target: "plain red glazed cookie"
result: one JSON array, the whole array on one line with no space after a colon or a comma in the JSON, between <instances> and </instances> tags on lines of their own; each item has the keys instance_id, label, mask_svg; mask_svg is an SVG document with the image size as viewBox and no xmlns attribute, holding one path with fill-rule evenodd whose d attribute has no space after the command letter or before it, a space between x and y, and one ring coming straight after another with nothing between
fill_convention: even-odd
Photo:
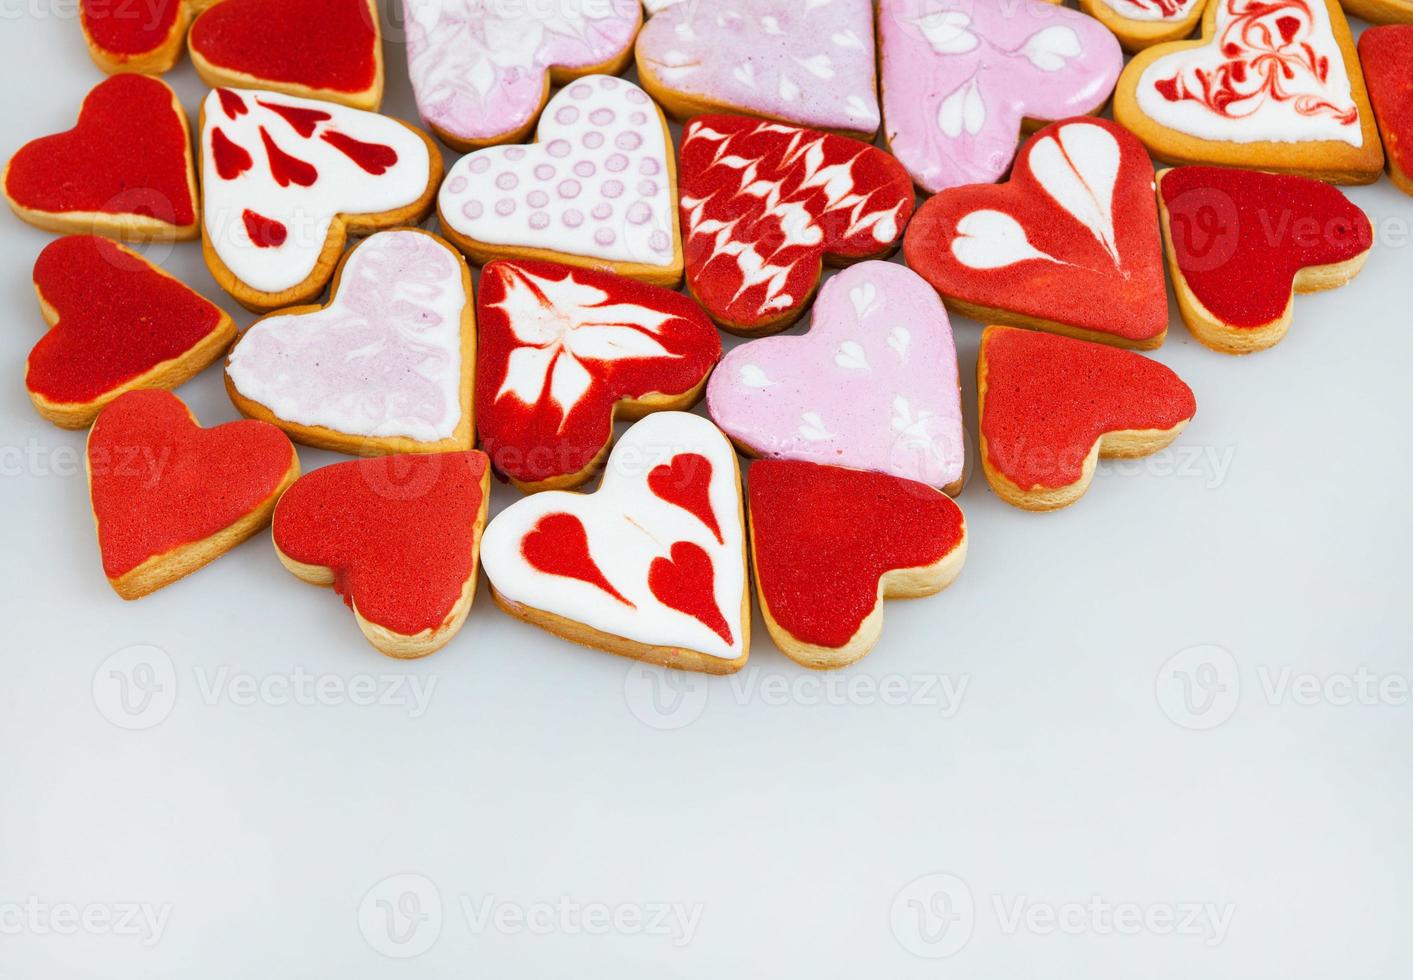
<instances>
[{"instance_id":1,"label":"plain red glazed cookie","mask_svg":"<svg viewBox=\"0 0 1413 980\"><path fill-rule=\"evenodd\" d=\"M1405 193L1413 194L1413 24L1368 28L1360 37L1358 50L1369 95L1387 156L1387 166L1390 177ZM1406 9L1413 18L1413 4Z\"/></svg>"},{"instance_id":2,"label":"plain red glazed cookie","mask_svg":"<svg viewBox=\"0 0 1413 980\"><path fill-rule=\"evenodd\" d=\"M224 312L163 270L122 245L98 236L68 236L54 241L40 253L32 274L43 317L51 329L32 349L26 365L26 386L38 412L65 429L89 426L102 407L127 390L138 388L174 388L220 357L237 333L233 322Z\"/></svg>"},{"instance_id":3,"label":"plain red glazed cookie","mask_svg":"<svg viewBox=\"0 0 1413 980\"><path fill-rule=\"evenodd\" d=\"M294 575L315 585L332 586L351 608L364 635L381 653L401 659L429 655L451 640L464 623L475 594L480 536L486 520L489 467L484 453L471 452L397 455L341 463L320 468L299 479L281 498L275 510L272 533L279 558Z\"/></svg>"},{"instance_id":4,"label":"plain red glazed cookie","mask_svg":"<svg viewBox=\"0 0 1413 980\"><path fill-rule=\"evenodd\" d=\"M237 421L203 430L180 398L166 391L145 388L120 395L99 414L88 438L87 459L92 505L104 570L115 591L125 599L140 598L191 573L243 542L268 522L278 497L298 477L299 463L293 447L281 431L263 422Z\"/></svg>"},{"instance_id":5,"label":"plain red glazed cookie","mask_svg":"<svg viewBox=\"0 0 1413 980\"><path fill-rule=\"evenodd\" d=\"M199 9L205 3L188 0L144 0L140 4L124 0L80 0L79 8L80 22L92 59L104 72L160 74L170 69L179 58L193 8Z\"/></svg>"},{"instance_id":6,"label":"plain red glazed cookie","mask_svg":"<svg viewBox=\"0 0 1413 980\"><path fill-rule=\"evenodd\" d=\"M748 473L750 534L757 595L768 630L780 649L803 666L819 669L841 668L866 656L882 633L884 599L929 596L950 585L961 571L967 548L966 524L958 504L931 486L889 475L796 461L761 460L752 464Z\"/></svg>"},{"instance_id":7,"label":"plain red glazed cookie","mask_svg":"<svg viewBox=\"0 0 1413 980\"><path fill-rule=\"evenodd\" d=\"M23 221L56 233L98 233L125 240L193 239L197 232L198 202L190 137L185 113L172 90L160 80L141 75L121 74L103 81L85 97L74 129L28 142L11 158L4 174L4 193L12 209Z\"/></svg>"},{"instance_id":8,"label":"plain red glazed cookie","mask_svg":"<svg viewBox=\"0 0 1413 980\"><path fill-rule=\"evenodd\" d=\"M1266 349L1283 339L1291 322L1294 294L1338 287L1349 281L1362 267L1373 244L1373 229L1368 217L1336 188L1309 178L1236 169L1195 166L1163 171L1159 175L1159 200L1169 264L1182 317L1195 337L1207 346L1226 353L1241 354Z\"/></svg>"},{"instance_id":9,"label":"plain red glazed cookie","mask_svg":"<svg viewBox=\"0 0 1413 980\"><path fill-rule=\"evenodd\" d=\"M1027 510L1054 510L1075 502L1089 487L1099 456L1131 458L1149 455L1170 444L1196 413L1193 392L1168 367L1138 354L1088 342L1022 329L992 326L984 330L977 365L982 462L987 479L1001 499Z\"/></svg>"},{"instance_id":10,"label":"plain red glazed cookie","mask_svg":"<svg viewBox=\"0 0 1413 980\"><path fill-rule=\"evenodd\" d=\"M908 230L904 247L907 263L936 288L950 309L980 321L1030 327L1125 347L1152 349L1162 345L1168 318L1151 162L1139 141L1116 123L1084 117L1048 125L1022 146L1009 182L999 185L976 185L945 189L923 205Z\"/></svg>"},{"instance_id":11,"label":"plain red glazed cookie","mask_svg":"<svg viewBox=\"0 0 1413 980\"><path fill-rule=\"evenodd\" d=\"M723 328L742 335L760 335L784 329L801 317L819 286L823 260L838 265L885 256L894 250L913 212L914 192L907 170L886 152L850 138L737 116L709 115L695 118L684 128L679 170L686 281L694 296Z\"/></svg>"}]
</instances>

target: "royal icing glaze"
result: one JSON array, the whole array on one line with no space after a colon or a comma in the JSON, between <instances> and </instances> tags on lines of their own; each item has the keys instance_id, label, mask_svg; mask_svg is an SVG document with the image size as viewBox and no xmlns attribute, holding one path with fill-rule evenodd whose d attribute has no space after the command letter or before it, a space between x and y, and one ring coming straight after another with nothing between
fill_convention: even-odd
<instances>
[{"instance_id":1,"label":"royal icing glaze","mask_svg":"<svg viewBox=\"0 0 1413 980\"><path fill-rule=\"evenodd\" d=\"M432 237L415 231L387 231L373 235L349 253L330 305L313 313L269 316L253 325L232 351L227 367L227 378L242 397L261 404L281 420L348 434L378 438L401 437L428 443L453 438L465 414L461 399L463 358L474 353L462 350L463 317L469 304L460 257Z\"/></svg>"},{"instance_id":2,"label":"royal icing glaze","mask_svg":"<svg viewBox=\"0 0 1413 980\"><path fill-rule=\"evenodd\" d=\"M336 214L379 214L413 206L426 192L431 172L430 153L422 135L393 119L331 103L257 91L218 88L204 102L203 179L205 234L218 257L237 279L260 292L277 293L299 285L315 271Z\"/></svg>"},{"instance_id":3,"label":"royal icing glaze","mask_svg":"<svg viewBox=\"0 0 1413 980\"><path fill-rule=\"evenodd\" d=\"M1082 13L1039 0L1024 0L1004 5L963 0L884 0L880 13L884 107L888 145L922 188L929 192L966 184L995 182L1011 164L1024 118L1057 119L1089 113L1102 106L1114 87L1122 67L1122 52L1116 39L1102 24Z\"/></svg>"},{"instance_id":4,"label":"royal icing glaze","mask_svg":"<svg viewBox=\"0 0 1413 980\"><path fill-rule=\"evenodd\" d=\"M1035 135L1021 150L1008 184L951 188L928 200L913 220L904 243L908 264L946 297L1117 338L1122 342L1145 344L1166 331L1167 309L1151 162L1134 136L1113 122L1084 118L1052 124Z\"/></svg>"},{"instance_id":5,"label":"royal icing glaze","mask_svg":"<svg viewBox=\"0 0 1413 980\"><path fill-rule=\"evenodd\" d=\"M446 626L477 568L477 541L483 502L482 486L488 461L482 452L471 452L387 456L328 465L302 476L282 495L273 515L273 539L280 553L298 563L332 569L334 590L365 620L406 637Z\"/></svg>"},{"instance_id":6,"label":"royal icing glaze","mask_svg":"<svg viewBox=\"0 0 1413 980\"><path fill-rule=\"evenodd\" d=\"M832 649L847 646L879 602L879 580L890 571L922 568L939 563L964 543L966 525L960 508L948 497L897 477L812 463L764 460L752 464L749 473L749 509L756 580L762 603L776 623L798 641Z\"/></svg>"},{"instance_id":7,"label":"royal icing glaze","mask_svg":"<svg viewBox=\"0 0 1413 980\"><path fill-rule=\"evenodd\" d=\"M177 27L185 0L148 0L140 7L126 7L111 0L80 0L80 21L86 36L91 44L121 60L128 60L155 51L170 39Z\"/></svg>"},{"instance_id":8,"label":"royal icing glaze","mask_svg":"<svg viewBox=\"0 0 1413 980\"><path fill-rule=\"evenodd\" d=\"M1389 25L1366 29L1360 38L1358 49L1371 102L1389 159L1397 171L1405 175L1413 173L1413 25Z\"/></svg>"},{"instance_id":9,"label":"royal icing glaze","mask_svg":"<svg viewBox=\"0 0 1413 980\"><path fill-rule=\"evenodd\" d=\"M754 0L738 11L725 4L680 3L667 6L651 18L638 37L637 56L640 74L649 73L672 92L802 125L861 133L874 133L880 120L876 94L873 11L871 0Z\"/></svg>"},{"instance_id":10,"label":"royal icing glaze","mask_svg":"<svg viewBox=\"0 0 1413 980\"><path fill-rule=\"evenodd\" d=\"M909 176L893 158L879 149L846 138L743 117L702 115L684 128L680 165L681 209L687 282L694 296L720 321L744 328L788 317L790 311L802 309L818 284L822 257L859 258L882 253L897 241L912 215L914 194Z\"/></svg>"},{"instance_id":11,"label":"royal icing glaze","mask_svg":"<svg viewBox=\"0 0 1413 980\"><path fill-rule=\"evenodd\" d=\"M222 0L195 19L188 39L191 51L217 68L267 81L338 93L353 94L368 91L377 83L380 68L377 48L380 43L377 10L366 0Z\"/></svg>"},{"instance_id":12,"label":"royal icing glaze","mask_svg":"<svg viewBox=\"0 0 1413 980\"><path fill-rule=\"evenodd\" d=\"M52 241L39 255L32 275L39 298L57 318L49 332L35 345L27 360L26 381L27 389L54 404L79 404L92 402L170 361L185 355L228 322L219 309L179 281L108 239L94 236L69 236Z\"/></svg>"},{"instance_id":13,"label":"royal icing glaze","mask_svg":"<svg viewBox=\"0 0 1413 980\"><path fill-rule=\"evenodd\" d=\"M180 227L195 225L197 207L191 156L184 115L171 89L158 79L136 74L120 74L101 82L85 97L74 129L33 140L16 152L5 174L5 192L12 202L28 209L49 213L140 215Z\"/></svg>"},{"instance_id":14,"label":"royal icing glaze","mask_svg":"<svg viewBox=\"0 0 1413 980\"><path fill-rule=\"evenodd\" d=\"M610 76L589 76L570 84L549 102L539 124L537 144L490 147L465 156L451 168L440 192L439 208L443 222L460 235L487 244L533 248L610 261L669 268L675 261L674 187L668 153L671 139L660 115L647 95L632 83Z\"/></svg>"},{"instance_id":15,"label":"royal icing glaze","mask_svg":"<svg viewBox=\"0 0 1413 980\"><path fill-rule=\"evenodd\" d=\"M760 456L838 465L888 473L941 488L959 482L963 474L964 442L956 352L947 314L935 291L910 270L898 264L874 261L854 265L830 279L820 291L810 331L803 336L780 336L748 342L728 353L708 383L709 414L734 440Z\"/></svg>"},{"instance_id":16,"label":"royal icing glaze","mask_svg":"<svg viewBox=\"0 0 1413 980\"><path fill-rule=\"evenodd\" d=\"M562 0L549 4L490 2L486 0L403 0L407 29L408 66L419 112L425 122L452 138L465 141L492 140L522 129L534 119L544 99L550 68L583 69L607 64L631 45L642 20L637 0Z\"/></svg>"},{"instance_id":17,"label":"royal icing glaze","mask_svg":"<svg viewBox=\"0 0 1413 980\"><path fill-rule=\"evenodd\" d=\"M742 612L746 586L740 492L733 448L706 418L679 412L660 412L637 422L622 436L609 457L603 486L593 494L548 491L517 501L492 520L483 537L482 560L492 585L504 601L554 614L604 633L648 645L693 650L721 660L738 660L745 652Z\"/></svg>"},{"instance_id":18,"label":"royal icing glaze","mask_svg":"<svg viewBox=\"0 0 1413 980\"><path fill-rule=\"evenodd\" d=\"M163 390L146 389L124 393L102 410L89 434L87 453L92 503L105 572L110 579L120 578L150 559L216 535L255 511L275 493L295 462L294 449L280 430L263 422L244 420L204 429L197 425L181 399Z\"/></svg>"},{"instance_id":19,"label":"royal icing glaze","mask_svg":"<svg viewBox=\"0 0 1413 980\"><path fill-rule=\"evenodd\" d=\"M1364 145L1359 111L1325 0L1212 0L1215 11L1214 33L1207 43L1163 54L1146 67L1137 81L1136 103L1144 115L1163 126L1205 140L1245 143L1258 142L1342 141L1356 148Z\"/></svg>"},{"instance_id":20,"label":"royal icing glaze","mask_svg":"<svg viewBox=\"0 0 1413 980\"><path fill-rule=\"evenodd\" d=\"M1098 0L1121 16L1131 20L1144 21L1180 21L1192 12L1193 8L1205 0Z\"/></svg>"},{"instance_id":21,"label":"royal icing glaze","mask_svg":"<svg viewBox=\"0 0 1413 980\"><path fill-rule=\"evenodd\" d=\"M984 366L980 426L989 465L1023 490L1070 486L1082 478L1084 462L1097 441L1108 432L1133 430L1170 430L1194 417L1196 406L1192 390L1165 365L1136 353L1075 339L1015 328L991 327L983 335L981 356Z\"/></svg>"},{"instance_id":22,"label":"royal icing glaze","mask_svg":"<svg viewBox=\"0 0 1413 980\"><path fill-rule=\"evenodd\" d=\"M585 470L611 440L614 405L622 399L639 399L651 394L680 395L700 386L721 354L720 337L701 309L680 294L607 273L541 262L499 261L487 265L482 273L478 303L479 350L477 384L477 417L482 444L498 470L522 482L535 483Z\"/></svg>"}]
</instances>

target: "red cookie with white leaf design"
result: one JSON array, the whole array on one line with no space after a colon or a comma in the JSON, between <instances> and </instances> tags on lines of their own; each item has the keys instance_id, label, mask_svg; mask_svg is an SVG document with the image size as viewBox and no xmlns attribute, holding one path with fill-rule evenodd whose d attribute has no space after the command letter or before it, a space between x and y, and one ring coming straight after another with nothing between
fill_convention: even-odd
<instances>
[{"instance_id":1,"label":"red cookie with white leaf design","mask_svg":"<svg viewBox=\"0 0 1413 980\"><path fill-rule=\"evenodd\" d=\"M117 75L97 85L84 99L74 129L27 142L10 160L3 175L4 194L13 211L25 222L56 233L95 233L130 241L188 239L196 237L199 207L187 116L172 90L163 81L143 75Z\"/></svg>"},{"instance_id":2,"label":"red cookie with white leaf design","mask_svg":"<svg viewBox=\"0 0 1413 980\"><path fill-rule=\"evenodd\" d=\"M1225 353L1242 354L1270 348L1284 337L1291 323L1294 294L1334 288L1351 280L1363 266L1374 243L1370 218L1333 186L1309 178L1236 169L1194 166L1165 170L1159 174L1159 200L1170 267L1181 316L1195 337L1207 346Z\"/></svg>"},{"instance_id":3,"label":"red cookie with white leaf design","mask_svg":"<svg viewBox=\"0 0 1413 980\"><path fill-rule=\"evenodd\" d=\"M837 265L886 256L895 248L913 212L914 194L911 178L897 161L882 150L845 137L737 116L711 115L694 118L684 130L678 169L687 285L721 327L749 337L785 329L802 315L818 289L824 260Z\"/></svg>"},{"instance_id":4,"label":"red cookie with white leaf design","mask_svg":"<svg viewBox=\"0 0 1413 980\"><path fill-rule=\"evenodd\" d=\"M1148 349L1160 346L1166 334L1168 315L1151 163L1141 144L1123 128L1109 121L1084 117L1055 123L1039 131L1021 150L1008 183L947 188L924 204L909 227L903 247L908 264L939 291L949 308L983 322L1024 326L1125 347Z\"/></svg>"},{"instance_id":5,"label":"red cookie with white leaf design","mask_svg":"<svg viewBox=\"0 0 1413 980\"><path fill-rule=\"evenodd\" d=\"M476 591L479 542L487 512L489 469L484 453L472 452L396 455L347 462L320 468L297 480L280 499L273 517L273 537L278 557L291 573L312 584L331 587L347 602L367 640L382 653L402 660L424 656L446 645L464 624Z\"/></svg>"},{"instance_id":6,"label":"red cookie with white leaf design","mask_svg":"<svg viewBox=\"0 0 1413 980\"><path fill-rule=\"evenodd\" d=\"M615 419L638 419L653 411L690 408L699 399L709 373L721 355L720 336L699 307L681 294L609 273L544 262L505 260L486 265L481 277L476 411L482 445L496 468L524 491L566 489L583 483L608 451Z\"/></svg>"},{"instance_id":7,"label":"red cookie with white leaf design","mask_svg":"<svg viewBox=\"0 0 1413 980\"><path fill-rule=\"evenodd\" d=\"M199 569L253 535L269 521L277 499L299 475L299 461L292 445L280 430L263 422L245 420L203 429L178 396L160 389L127 391L102 410L89 433L86 456L92 506L105 573L115 591L126 600L140 598Z\"/></svg>"},{"instance_id":8,"label":"red cookie with white leaf design","mask_svg":"<svg viewBox=\"0 0 1413 980\"><path fill-rule=\"evenodd\" d=\"M1169 445L1195 415L1196 405L1192 390L1167 366L1131 351L1030 330L993 326L984 330L977 364L981 454L984 472L993 490L1006 502L1026 510L1055 510L1076 502L1090 485L1099 457L1135 458L1149 455Z\"/></svg>"},{"instance_id":9,"label":"red cookie with white leaf design","mask_svg":"<svg viewBox=\"0 0 1413 980\"><path fill-rule=\"evenodd\" d=\"M627 430L610 455L602 487L591 495L559 491L536 494L507 507L488 524L482 544L482 559L497 603L512 615L573 641L659 665L719 674L740 670L748 657L750 614L740 483L735 453L725 436L703 417L679 412L656 412Z\"/></svg>"},{"instance_id":10,"label":"red cookie with white leaf design","mask_svg":"<svg viewBox=\"0 0 1413 980\"><path fill-rule=\"evenodd\" d=\"M768 629L780 650L802 665L822 670L846 666L866 656L882 634L884 598L917 598L941 591L956 579L966 558L967 536L963 512L949 497L927 485L889 475L797 461L763 460L752 463L749 474L749 513L752 560L759 604Z\"/></svg>"}]
</instances>

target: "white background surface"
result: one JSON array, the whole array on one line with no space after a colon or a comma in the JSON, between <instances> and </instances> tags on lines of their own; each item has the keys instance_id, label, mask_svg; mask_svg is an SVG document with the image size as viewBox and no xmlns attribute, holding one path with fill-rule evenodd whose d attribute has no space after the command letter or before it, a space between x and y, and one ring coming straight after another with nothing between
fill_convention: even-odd
<instances>
[{"instance_id":1,"label":"white background surface","mask_svg":"<svg viewBox=\"0 0 1413 980\"><path fill-rule=\"evenodd\" d=\"M1408 513L1413 201L1386 181L1349 192L1380 229L1368 268L1349 288L1299 299L1289 339L1270 352L1236 360L1200 348L1177 320L1159 357L1196 389L1199 415L1172 450L1144 464L1104 465L1088 495L1068 512L1033 516L1000 503L977 472L961 497L973 543L961 580L938 598L888 606L884 637L870 658L840 675L810 675L775 651L757 617L751 662L736 678L664 677L609 655L578 649L498 613L482 588L465 629L445 651L408 666L378 656L336 597L293 580L263 534L189 579L130 605L108 589L93 540L78 433L53 429L32 411L21 382L25 354L41 332L29 270L50 236L7 217L0 224L0 462L0 585L8 635L0 656L0 978L681 977L1406 977L1413 866L1409 837L1413 524ZM6 2L0 40L1 152L71 125L83 94L99 80L67 4ZM214 368L179 390L206 425L236 418ZM428 703L354 704L349 692L366 677L421 684ZM388 31L386 112L413 119L400 34ZM180 245L163 265L249 322L209 279L196 244ZM975 324L956 319L969 427L974 432ZM130 902L166 919L160 933L137 923L69 923L69 910L121 917ZM204 88L185 63L169 76L192 113ZM695 931L653 921L659 903L681 903ZM306 471L337 458L300 448Z\"/></svg>"}]
</instances>

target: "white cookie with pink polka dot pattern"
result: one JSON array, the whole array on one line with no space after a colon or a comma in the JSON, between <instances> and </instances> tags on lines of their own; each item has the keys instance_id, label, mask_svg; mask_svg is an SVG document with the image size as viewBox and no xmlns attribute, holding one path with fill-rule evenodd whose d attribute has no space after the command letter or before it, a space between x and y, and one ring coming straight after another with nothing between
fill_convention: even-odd
<instances>
[{"instance_id":1,"label":"white cookie with pink polka dot pattern","mask_svg":"<svg viewBox=\"0 0 1413 980\"><path fill-rule=\"evenodd\" d=\"M482 264L497 258L537 258L614 271L651 283L674 286L680 281L683 265L679 229L675 165L667 125L659 109L639 87L621 78L598 75L576 80L551 100L542 116L534 145L490 147L462 158L450 170L439 194L439 212L443 230L473 261Z\"/></svg>"}]
</instances>

